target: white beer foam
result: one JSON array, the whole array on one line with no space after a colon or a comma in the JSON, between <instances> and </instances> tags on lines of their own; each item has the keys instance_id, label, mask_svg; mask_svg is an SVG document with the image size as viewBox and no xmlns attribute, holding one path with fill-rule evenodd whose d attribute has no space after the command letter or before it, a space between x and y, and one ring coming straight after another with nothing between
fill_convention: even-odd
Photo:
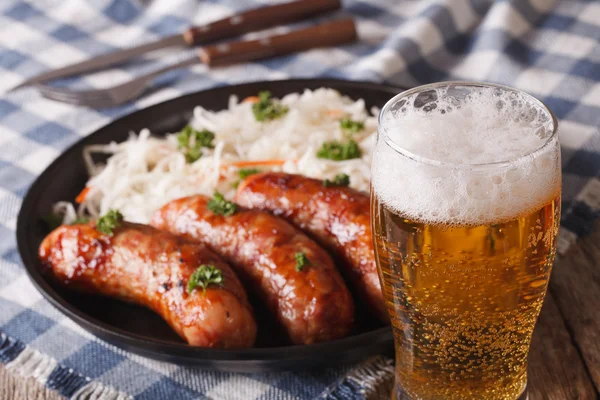
<instances>
[{"instance_id":1,"label":"white beer foam","mask_svg":"<svg viewBox=\"0 0 600 400\"><path fill-rule=\"evenodd\" d=\"M372 175L373 189L380 200L388 207L412 219L422 222L465 225L483 224L510 219L540 207L558 193L560 186L560 150L556 136L547 144L553 133L553 121L548 111L532 98L519 93L491 88L478 88L455 86L434 89L411 95L391 105L383 111L378 142L373 156Z\"/></svg>"}]
</instances>

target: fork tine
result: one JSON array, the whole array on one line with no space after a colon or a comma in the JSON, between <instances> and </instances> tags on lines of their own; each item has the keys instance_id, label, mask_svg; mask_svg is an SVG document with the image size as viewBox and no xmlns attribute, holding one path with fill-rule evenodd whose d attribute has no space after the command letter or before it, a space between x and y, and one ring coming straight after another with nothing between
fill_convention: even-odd
<instances>
[{"instance_id":1,"label":"fork tine","mask_svg":"<svg viewBox=\"0 0 600 400\"><path fill-rule=\"evenodd\" d=\"M40 93L45 97L56 101L60 101L72 104L81 105L88 105L92 107L103 107L112 105L114 102L108 91L97 91L88 93L84 93L75 91L57 91L53 88L45 87L40 87Z\"/></svg>"},{"instance_id":2,"label":"fork tine","mask_svg":"<svg viewBox=\"0 0 600 400\"><path fill-rule=\"evenodd\" d=\"M69 104L78 105L80 104L76 99L60 97L53 93L52 92L40 91L40 94L45 98L56 101L63 102Z\"/></svg>"},{"instance_id":3,"label":"fork tine","mask_svg":"<svg viewBox=\"0 0 600 400\"><path fill-rule=\"evenodd\" d=\"M48 97L52 97L54 99L61 101L79 102L94 103L101 102L110 100L110 96L96 96L92 97L82 96L66 96L58 94L49 93L45 93Z\"/></svg>"},{"instance_id":4,"label":"fork tine","mask_svg":"<svg viewBox=\"0 0 600 400\"><path fill-rule=\"evenodd\" d=\"M65 99L78 99L82 98L91 99L103 97L109 96L107 92L103 90L97 91L85 91L85 92L69 90L57 90L52 87L48 87L42 86L38 88L40 92L48 94L54 97L57 97Z\"/></svg>"},{"instance_id":5,"label":"fork tine","mask_svg":"<svg viewBox=\"0 0 600 400\"><path fill-rule=\"evenodd\" d=\"M40 91L43 97L53 100L70 104L88 106L94 108L102 108L109 107L114 105L114 101L108 95L92 97L70 95L64 95L59 93L55 93L51 91Z\"/></svg>"},{"instance_id":6,"label":"fork tine","mask_svg":"<svg viewBox=\"0 0 600 400\"><path fill-rule=\"evenodd\" d=\"M94 96L102 93L106 91L106 89L76 90L68 88L56 87L45 85L37 85L37 87L40 91L44 91L51 92L62 95L66 95L71 96L71 95L78 96Z\"/></svg>"},{"instance_id":7,"label":"fork tine","mask_svg":"<svg viewBox=\"0 0 600 400\"><path fill-rule=\"evenodd\" d=\"M66 88L56 88L43 85L36 85L42 95L47 98L72 104L89 106L93 108L102 108L115 106L126 102L138 96L143 93L148 83L158 76L171 70L190 66L201 62L197 56L192 58L186 59L181 62L163 67L124 83L106 89L77 91Z\"/></svg>"},{"instance_id":8,"label":"fork tine","mask_svg":"<svg viewBox=\"0 0 600 400\"><path fill-rule=\"evenodd\" d=\"M91 105L89 106L101 105L110 101L109 99L105 98L98 98L90 99L86 98L66 97L57 96L52 94L45 93L41 95L46 98L61 102L78 105Z\"/></svg>"}]
</instances>

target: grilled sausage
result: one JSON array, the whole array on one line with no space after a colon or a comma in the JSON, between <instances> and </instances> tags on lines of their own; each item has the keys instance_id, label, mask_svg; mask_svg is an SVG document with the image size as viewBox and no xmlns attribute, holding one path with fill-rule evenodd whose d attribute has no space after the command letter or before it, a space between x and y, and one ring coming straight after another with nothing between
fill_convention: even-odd
<instances>
[{"instance_id":1,"label":"grilled sausage","mask_svg":"<svg viewBox=\"0 0 600 400\"><path fill-rule=\"evenodd\" d=\"M169 203L155 213L152 222L152 226L182 235L188 239L197 239L224 257L232 266L243 281L252 287L284 329L294 344L307 344L325 341L345 336L351 328L354 310L351 295L328 253L289 223L266 212L238 208L234 214L229 216L217 215L207 209L208 198L199 195L176 200ZM295 253L304 253L310 263L298 271Z\"/></svg>"},{"instance_id":2,"label":"grilled sausage","mask_svg":"<svg viewBox=\"0 0 600 400\"><path fill-rule=\"evenodd\" d=\"M43 264L48 267L58 281L69 287L82 291L105 295L145 306L160 314L178 334L191 345L200 347L243 348L253 346L256 334L256 323L244 289L233 271L220 257L201 244L187 240L149 226L123 222L111 237L100 233L92 223L59 227L46 237L39 248L39 257ZM212 265L220 270L224 279L221 285L209 284L205 292L197 288L188 295L186 288L190 275L201 265Z\"/></svg>"},{"instance_id":3,"label":"grilled sausage","mask_svg":"<svg viewBox=\"0 0 600 400\"><path fill-rule=\"evenodd\" d=\"M343 270L357 293L376 314L381 321L388 322L389 318L384 301L375 261L370 221L370 208L368 195L350 188L334 186L325 187L322 181L298 175L271 172L249 176L239 185L235 199L239 204L251 208L267 210L286 219L315 238L321 244L335 253L341 262Z\"/></svg>"}]
</instances>

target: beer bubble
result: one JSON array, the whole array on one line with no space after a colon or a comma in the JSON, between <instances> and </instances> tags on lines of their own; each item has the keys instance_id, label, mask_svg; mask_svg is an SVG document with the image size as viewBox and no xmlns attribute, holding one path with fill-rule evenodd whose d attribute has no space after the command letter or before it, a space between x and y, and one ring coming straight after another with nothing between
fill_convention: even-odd
<instances>
[{"instance_id":1,"label":"beer bubble","mask_svg":"<svg viewBox=\"0 0 600 400\"><path fill-rule=\"evenodd\" d=\"M484 178L472 178L468 183L466 188L468 196L474 199L480 200L484 200L490 198L491 193L494 189L492 181Z\"/></svg>"},{"instance_id":2,"label":"beer bubble","mask_svg":"<svg viewBox=\"0 0 600 400\"><path fill-rule=\"evenodd\" d=\"M413 104L415 108L418 108L423 107L428 104L433 103L438 99L438 92L435 90L429 90L427 91L421 92L418 94L416 96Z\"/></svg>"},{"instance_id":3,"label":"beer bubble","mask_svg":"<svg viewBox=\"0 0 600 400\"><path fill-rule=\"evenodd\" d=\"M423 108L424 111L429 112L437 108L437 104L435 103L430 103L432 104L425 105Z\"/></svg>"},{"instance_id":4,"label":"beer bubble","mask_svg":"<svg viewBox=\"0 0 600 400\"><path fill-rule=\"evenodd\" d=\"M514 168L510 168L506 173L506 180L510 183L515 183L519 181L523 178L524 174L524 173L523 169Z\"/></svg>"},{"instance_id":5,"label":"beer bubble","mask_svg":"<svg viewBox=\"0 0 600 400\"><path fill-rule=\"evenodd\" d=\"M547 284L547 282L544 278L544 280L540 280L532 282L529 286L535 288L543 286Z\"/></svg>"},{"instance_id":6,"label":"beer bubble","mask_svg":"<svg viewBox=\"0 0 600 400\"><path fill-rule=\"evenodd\" d=\"M503 215L506 211L506 209L504 207L498 206L494 208L494 214L495 216L499 216Z\"/></svg>"}]
</instances>

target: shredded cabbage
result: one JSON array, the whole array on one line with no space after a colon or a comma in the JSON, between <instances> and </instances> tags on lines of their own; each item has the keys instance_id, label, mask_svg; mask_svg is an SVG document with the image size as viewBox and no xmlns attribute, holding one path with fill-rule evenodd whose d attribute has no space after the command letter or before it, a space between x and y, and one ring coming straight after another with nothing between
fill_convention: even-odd
<instances>
[{"instance_id":1,"label":"shredded cabbage","mask_svg":"<svg viewBox=\"0 0 600 400\"><path fill-rule=\"evenodd\" d=\"M176 133L154 138L147 129L131 135L126 142L89 146L84 151L84 159L90 178L86 185L89 189L84 200L75 211L72 204L64 202L58 203L54 209L63 216L63 223L70 223L78 217L96 218L111 209L118 209L129 222L148 223L154 211L173 199L196 194L212 195L216 191L222 192L229 201L234 196L239 168L230 164L243 161L284 160L282 165L252 165L262 171L273 170L299 174L320 179L332 179L338 174L345 173L351 177L350 187L368 192L372 149L374 145L378 110L367 111L363 100L353 101L332 89L322 88L286 95L280 102L289 107L289 111L281 118L266 122L256 122L250 103L238 102L237 96L231 96L228 109L216 112L210 111L199 106L195 108L190 125L197 130L208 129L215 133L214 149L202 149L204 156L189 165L177 144ZM364 123L364 129L351 135L359 144L362 154L362 158L343 161L334 161L316 158L316 153L324 141L348 141L348 133L341 130L340 121L344 117ZM105 163L95 163L91 157L95 153L112 154Z\"/></svg>"}]
</instances>

